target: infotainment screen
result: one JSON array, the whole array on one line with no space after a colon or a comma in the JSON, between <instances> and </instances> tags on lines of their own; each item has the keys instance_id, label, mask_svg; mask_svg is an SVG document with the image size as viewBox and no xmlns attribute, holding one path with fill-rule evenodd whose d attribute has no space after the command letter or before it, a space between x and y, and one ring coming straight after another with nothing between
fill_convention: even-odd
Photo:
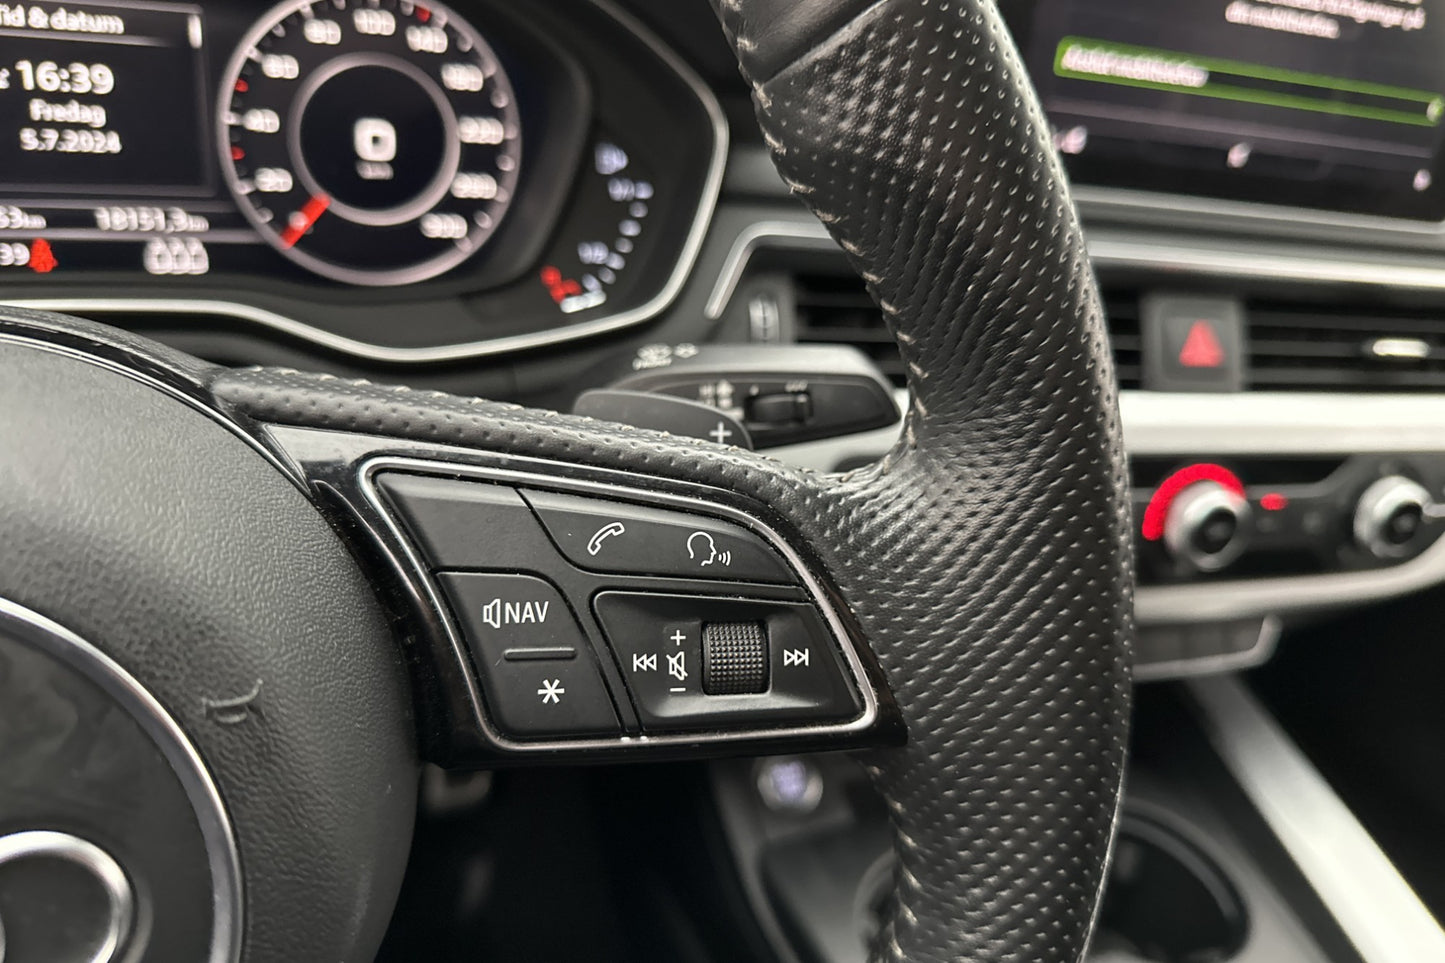
<instances>
[{"instance_id":1,"label":"infotainment screen","mask_svg":"<svg viewBox=\"0 0 1445 963\"><path fill-rule=\"evenodd\" d=\"M207 97L202 55L203 24L199 7L170 3L0 3L0 190L53 193L186 193L204 189L211 178L203 123Z\"/></svg>"},{"instance_id":2,"label":"infotainment screen","mask_svg":"<svg viewBox=\"0 0 1445 963\"><path fill-rule=\"evenodd\" d=\"M1445 166L1442 162L1445 104L1445 8L1434 0L1037 0L1005 5L1075 183L1125 187L1431 221L1445 220Z\"/></svg>"}]
</instances>

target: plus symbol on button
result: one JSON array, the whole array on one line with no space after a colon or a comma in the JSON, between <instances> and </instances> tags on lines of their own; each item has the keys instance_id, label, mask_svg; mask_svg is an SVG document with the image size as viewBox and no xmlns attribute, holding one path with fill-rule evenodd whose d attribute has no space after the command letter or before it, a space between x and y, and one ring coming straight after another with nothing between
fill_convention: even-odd
<instances>
[{"instance_id":1,"label":"plus symbol on button","mask_svg":"<svg viewBox=\"0 0 1445 963\"><path fill-rule=\"evenodd\" d=\"M731 437L733 432L727 428L723 421L719 421L716 426L708 435L720 444L725 443L727 439Z\"/></svg>"},{"instance_id":2,"label":"plus symbol on button","mask_svg":"<svg viewBox=\"0 0 1445 963\"><path fill-rule=\"evenodd\" d=\"M678 629L670 638L674 643L676 645L680 647L682 643L687 640L687 636Z\"/></svg>"}]
</instances>

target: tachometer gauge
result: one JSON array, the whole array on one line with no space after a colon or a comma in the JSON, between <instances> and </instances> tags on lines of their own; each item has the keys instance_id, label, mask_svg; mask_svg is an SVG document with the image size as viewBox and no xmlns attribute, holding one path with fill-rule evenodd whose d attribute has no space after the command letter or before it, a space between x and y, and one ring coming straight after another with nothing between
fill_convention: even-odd
<instances>
[{"instance_id":1,"label":"tachometer gauge","mask_svg":"<svg viewBox=\"0 0 1445 963\"><path fill-rule=\"evenodd\" d=\"M494 52L471 25L443 6L400 0L290 0L269 13L243 40L223 78L219 114L223 170L242 210L271 245L300 265L328 278L353 284L390 285L422 281L452 268L478 250L497 227L512 200L521 162L520 118L511 84Z\"/></svg>"}]
</instances>

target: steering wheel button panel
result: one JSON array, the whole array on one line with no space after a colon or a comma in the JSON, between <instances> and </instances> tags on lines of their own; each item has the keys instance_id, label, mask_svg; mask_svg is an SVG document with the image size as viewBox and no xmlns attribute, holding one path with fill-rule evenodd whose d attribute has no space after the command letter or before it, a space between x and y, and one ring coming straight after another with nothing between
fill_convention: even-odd
<instances>
[{"instance_id":1,"label":"steering wheel button panel","mask_svg":"<svg viewBox=\"0 0 1445 963\"><path fill-rule=\"evenodd\" d=\"M604 591L596 598L595 609L620 665L646 731L713 729L736 725L762 726L803 722L827 722L856 717L863 707L844 673L835 644L814 608L806 604L712 597ZM727 693L706 682L724 672L722 649L713 638L723 626L731 631L749 625L750 649L760 642L766 661L757 666L749 654L747 687L759 691Z\"/></svg>"},{"instance_id":2,"label":"steering wheel button panel","mask_svg":"<svg viewBox=\"0 0 1445 963\"><path fill-rule=\"evenodd\" d=\"M527 490L523 492L559 550L577 566L596 571L679 577L717 581L746 581L792 585L796 579L779 557L760 539L737 525L706 517L556 493Z\"/></svg>"},{"instance_id":3,"label":"steering wheel button panel","mask_svg":"<svg viewBox=\"0 0 1445 963\"><path fill-rule=\"evenodd\" d=\"M867 707L843 642L802 573L784 561L785 548L751 527L748 516L718 517L729 511L640 490L562 481L553 489L537 476L458 465L413 464L399 460L370 474L374 506L393 517L394 533L411 547L474 685L474 707L494 724L490 737L517 748L546 748L589 738L627 746L636 735L711 738L812 734L862 723Z\"/></svg>"},{"instance_id":4,"label":"steering wheel button panel","mask_svg":"<svg viewBox=\"0 0 1445 963\"><path fill-rule=\"evenodd\" d=\"M529 576L447 572L438 577L453 608L478 669L487 705L499 728L513 737L526 738L571 735L621 735L621 728L587 639L559 591L547 581Z\"/></svg>"}]
</instances>

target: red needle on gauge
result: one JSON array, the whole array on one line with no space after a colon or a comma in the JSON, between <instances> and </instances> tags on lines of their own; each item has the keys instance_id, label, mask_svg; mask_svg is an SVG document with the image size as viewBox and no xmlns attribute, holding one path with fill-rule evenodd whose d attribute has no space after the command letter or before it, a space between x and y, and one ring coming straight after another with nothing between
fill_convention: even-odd
<instances>
[{"instance_id":1,"label":"red needle on gauge","mask_svg":"<svg viewBox=\"0 0 1445 963\"><path fill-rule=\"evenodd\" d=\"M289 219L288 227L280 234L280 239L284 247L289 248L293 247L324 213L331 202L330 197L321 193L310 198L297 213Z\"/></svg>"}]
</instances>

